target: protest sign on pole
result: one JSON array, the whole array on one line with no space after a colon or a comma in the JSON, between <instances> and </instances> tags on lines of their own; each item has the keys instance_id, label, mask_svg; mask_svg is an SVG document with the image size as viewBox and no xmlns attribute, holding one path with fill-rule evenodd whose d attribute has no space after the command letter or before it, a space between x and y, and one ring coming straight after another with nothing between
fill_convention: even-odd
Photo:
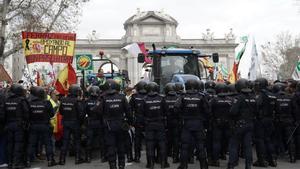
<instances>
[{"instance_id":1,"label":"protest sign on pole","mask_svg":"<svg viewBox=\"0 0 300 169\"><path fill-rule=\"evenodd\" d=\"M49 33L27 32L22 32L22 42L27 63L28 64L36 62L62 63L72 63L73 59L75 44L76 38L76 34L72 33Z\"/></svg>"}]
</instances>

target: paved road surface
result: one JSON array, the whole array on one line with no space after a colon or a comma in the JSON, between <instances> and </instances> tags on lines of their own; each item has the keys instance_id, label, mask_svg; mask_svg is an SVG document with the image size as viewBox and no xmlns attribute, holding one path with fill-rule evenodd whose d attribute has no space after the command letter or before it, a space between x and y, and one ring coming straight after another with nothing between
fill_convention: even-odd
<instances>
[{"instance_id":1,"label":"paved road surface","mask_svg":"<svg viewBox=\"0 0 300 169\"><path fill-rule=\"evenodd\" d=\"M101 162L98 157L95 157L95 159L93 159L92 163L88 164L84 164L76 165L74 163L74 157L69 157L66 162L66 166L58 166L60 165L50 168L53 169L109 169L108 164L106 163L101 163ZM277 169L300 169L300 161L296 162L298 163L292 164L287 162L287 159L283 159L279 160ZM126 165L126 169L145 169L146 162L145 161L145 152L143 152L142 162L140 163L127 163ZM32 169L41 169L49 168L46 166L46 162L37 162L33 164ZM209 167L209 169L226 169L226 163L228 161L221 161L221 167ZM189 169L200 169L199 162L195 162L195 164L189 164ZM240 160L240 165L235 169L244 169L244 160ZM169 159L171 166L169 169L177 169L177 168L179 164L171 164L171 160ZM157 164L155 167L156 169L160 169L160 165ZM253 167L253 169L262 169L264 168L259 168ZM272 167L268 167L269 169Z\"/></svg>"}]
</instances>

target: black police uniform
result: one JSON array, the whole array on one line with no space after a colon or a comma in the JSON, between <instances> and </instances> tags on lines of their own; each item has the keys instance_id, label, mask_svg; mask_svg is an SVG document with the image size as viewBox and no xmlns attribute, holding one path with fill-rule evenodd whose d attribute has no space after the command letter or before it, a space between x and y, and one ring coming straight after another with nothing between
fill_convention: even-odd
<instances>
[{"instance_id":1,"label":"black police uniform","mask_svg":"<svg viewBox=\"0 0 300 169\"><path fill-rule=\"evenodd\" d=\"M155 147L157 143L158 146L160 151L161 163L163 169L165 164L164 164L166 156L166 145L165 120L166 114L165 116L164 105L164 100L162 96L161 96L156 92L150 92L144 99L142 107L142 112L144 113L145 127L146 150L148 161L151 169L152 168L154 167Z\"/></svg>"},{"instance_id":2,"label":"black police uniform","mask_svg":"<svg viewBox=\"0 0 300 169\"><path fill-rule=\"evenodd\" d=\"M204 96L195 90L191 90L187 89L187 91L177 102L175 106L177 112L181 113L180 116L182 120L181 145L182 143L181 156L181 163L179 168L187 168L187 163L190 156L191 144L194 142L196 148L198 153L197 155L200 161L201 169L207 168L207 163L205 146L205 139L204 122L207 118L208 112L207 101Z\"/></svg>"},{"instance_id":3,"label":"black police uniform","mask_svg":"<svg viewBox=\"0 0 300 169\"><path fill-rule=\"evenodd\" d=\"M103 116L103 121L105 129L105 143L107 147L107 157L110 164L110 168L112 169L116 168L116 158L117 160L116 154L118 157L118 164L119 168L124 168L125 166L125 149L124 140L125 136L124 134L124 130L128 130L124 128L126 118L130 120L129 113L129 106L126 98L125 95L117 93L113 90L112 90L106 94L101 101Z\"/></svg>"},{"instance_id":4,"label":"black police uniform","mask_svg":"<svg viewBox=\"0 0 300 169\"><path fill-rule=\"evenodd\" d=\"M71 140L71 134L73 135L76 155L75 164L78 164L83 162L80 151L81 147L81 123L83 122L84 116L84 107L83 102L79 100L77 95L75 95L70 92L70 94L65 98L61 98L60 112L63 118L62 117L63 125L63 145L61 149L60 160L60 165L64 165L65 164L65 160L66 154L69 148L70 138Z\"/></svg>"},{"instance_id":5,"label":"black police uniform","mask_svg":"<svg viewBox=\"0 0 300 169\"><path fill-rule=\"evenodd\" d=\"M230 110L233 100L232 98L228 97L226 93L219 93L215 98L211 99L210 104L210 114L212 121L211 120L212 130L212 144L213 142L212 151L212 158L213 166L219 166L219 158L221 154L222 147L228 147L228 143L231 120L230 117ZM227 143L227 144L223 144L221 143Z\"/></svg>"},{"instance_id":6,"label":"black police uniform","mask_svg":"<svg viewBox=\"0 0 300 169\"><path fill-rule=\"evenodd\" d=\"M100 137L104 135L103 132L102 128L103 122L102 118L101 113L100 111L96 109L99 100L97 96L90 96L85 102L85 112L87 116L87 128L86 132L87 136L86 157L86 161L89 162L91 161L92 155L92 151L94 147L94 143L99 144L100 144L101 149L100 151L103 151L103 143L101 138ZM97 139L95 141L95 138L99 138ZM103 154L102 152L100 153Z\"/></svg>"},{"instance_id":7,"label":"black police uniform","mask_svg":"<svg viewBox=\"0 0 300 169\"><path fill-rule=\"evenodd\" d=\"M300 126L299 128L300 122L300 90L296 91L296 92L293 97L293 110L295 117L295 121L296 119L295 125L297 126L296 133L295 131L294 135L296 142L296 159L299 160L300 160Z\"/></svg>"},{"instance_id":8,"label":"black police uniform","mask_svg":"<svg viewBox=\"0 0 300 169\"><path fill-rule=\"evenodd\" d=\"M8 94L7 98L5 98L3 107L4 113L4 118L6 134L8 142L7 141L7 146L8 168L22 168L24 165L24 157L23 159L24 151L24 128L26 128L28 120L29 110L28 102L23 95L24 91L23 87L14 83L11 88Z\"/></svg>"},{"instance_id":9,"label":"black police uniform","mask_svg":"<svg viewBox=\"0 0 300 169\"><path fill-rule=\"evenodd\" d=\"M261 89L257 97L258 113L258 119L256 120L255 127L255 139L257 158L258 160L253 164L256 166L268 166L264 164L267 162L266 161L272 166L277 166L276 159L274 140L275 138L275 127L273 122L274 118L275 103L276 99L275 95L265 89Z\"/></svg>"},{"instance_id":10,"label":"black police uniform","mask_svg":"<svg viewBox=\"0 0 300 169\"><path fill-rule=\"evenodd\" d=\"M168 151L170 151L173 159L173 163L175 163L179 162L179 146L180 127L179 129L180 122L179 113L174 111L174 107L176 102L178 98L178 96L175 91L171 91L173 92L168 92L168 93L165 97L165 105L164 103L165 108L164 109L166 113L167 119L167 128L168 132L167 133Z\"/></svg>"},{"instance_id":11,"label":"black police uniform","mask_svg":"<svg viewBox=\"0 0 300 169\"><path fill-rule=\"evenodd\" d=\"M52 138L51 140L52 134L52 128L50 124L50 120L54 115L54 111L50 102L44 99L34 96L32 96L29 102L30 111L29 118L29 122L30 126L29 131L29 141L27 153L28 153L27 158L29 163L33 160L35 154L38 141L38 139L42 139L40 141L46 145L46 153L48 162L48 166L52 166L56 164L53 155L53 151Z\"/></svg>"},{"instance_id":12,"label":"black police uniform","mask_svg":"<svg viewBox=\"0 0 300 169\"><path fill-rule=\"evenodd\" d=\"M141 155L142 142L144 127L144 119L142 109L143 98L146 96L146 92L143 93L139 92L132 95L130 100L129 103L130 107L133 112L133 116L134 120L133 121L133 125L135 129L134 142L134 148L135 156L134 161L139 163Z\"/></svg>"},{"instance_id":13,"label":"black police uniform","mask_svg":"<svg viewBox=\"0 0 300 169\"><path fill-rule=\"evenodd\" d=\"M294 163L296 161L295 157L296 153L296 148L295 144L294 137L290 137L293 135L293 131L295 128L295 117L293 113L294 113L292 107L292 95L289 94L283 91L280 91L280 92L276 94L275 115L275 120L277 125L277 130L280 130L275 133L278 133L279 139L283 145L287 145L287 149L289 153L290 161L290 162Z\"/></svg>"},{"instance_id":14,"label":"black police uniform","mask_svg":"<svg viewBox=\"0 0 300 169\"><path fill-rule=\"evenodd\" d=\"M233 169L237 162L237 160L239 156L239 150L240 142L242 143L244 150L245 163L246 169L250 169L252 164L252 139L254 126L254 122L253 122L256 116L257 111L257 107L255 98L251 93L251 91L244 91L234 99L233 104L230 111L231 117L234 121L234 126L232 126L231 133L231 137L229 143L229 156L228 169Z\"/></svg>"}]
</instances>

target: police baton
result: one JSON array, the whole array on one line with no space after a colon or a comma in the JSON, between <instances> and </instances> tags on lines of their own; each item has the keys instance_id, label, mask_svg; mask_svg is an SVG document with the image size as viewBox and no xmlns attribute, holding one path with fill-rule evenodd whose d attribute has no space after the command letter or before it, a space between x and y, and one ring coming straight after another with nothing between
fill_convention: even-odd
<instances>
[{"instance_id":1,"label":"police baton","mask_svg":"<svg viewBox=\"0 0 300 169\"><path fill-rule=\"evenodd\" d=\"M297 125L294 129L289 138L290 139L288 139L286 144L288 145L292 139L294 135L294 134L298 128L300 124L300 123L298 124Z\"/></svg>"}]
</instances>

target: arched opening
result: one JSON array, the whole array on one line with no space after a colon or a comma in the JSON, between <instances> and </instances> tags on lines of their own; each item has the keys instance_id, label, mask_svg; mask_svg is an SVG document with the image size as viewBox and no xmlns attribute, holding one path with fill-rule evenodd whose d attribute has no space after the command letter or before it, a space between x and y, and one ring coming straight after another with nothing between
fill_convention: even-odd
<instances>
[{"instance_id":1,"label":"arched opening","mask_svg":"<svg viewBox=\"0 0 300 169\"><path fill-rule=\"evenodd\" d=\"M115 64L111 62L105 62L101 64L98 70L98 72L101 71L103 73L113 73L111 72L115 73L119 73L120 70L119 69L116 64Z\"/></svg>"}]
</instances>

